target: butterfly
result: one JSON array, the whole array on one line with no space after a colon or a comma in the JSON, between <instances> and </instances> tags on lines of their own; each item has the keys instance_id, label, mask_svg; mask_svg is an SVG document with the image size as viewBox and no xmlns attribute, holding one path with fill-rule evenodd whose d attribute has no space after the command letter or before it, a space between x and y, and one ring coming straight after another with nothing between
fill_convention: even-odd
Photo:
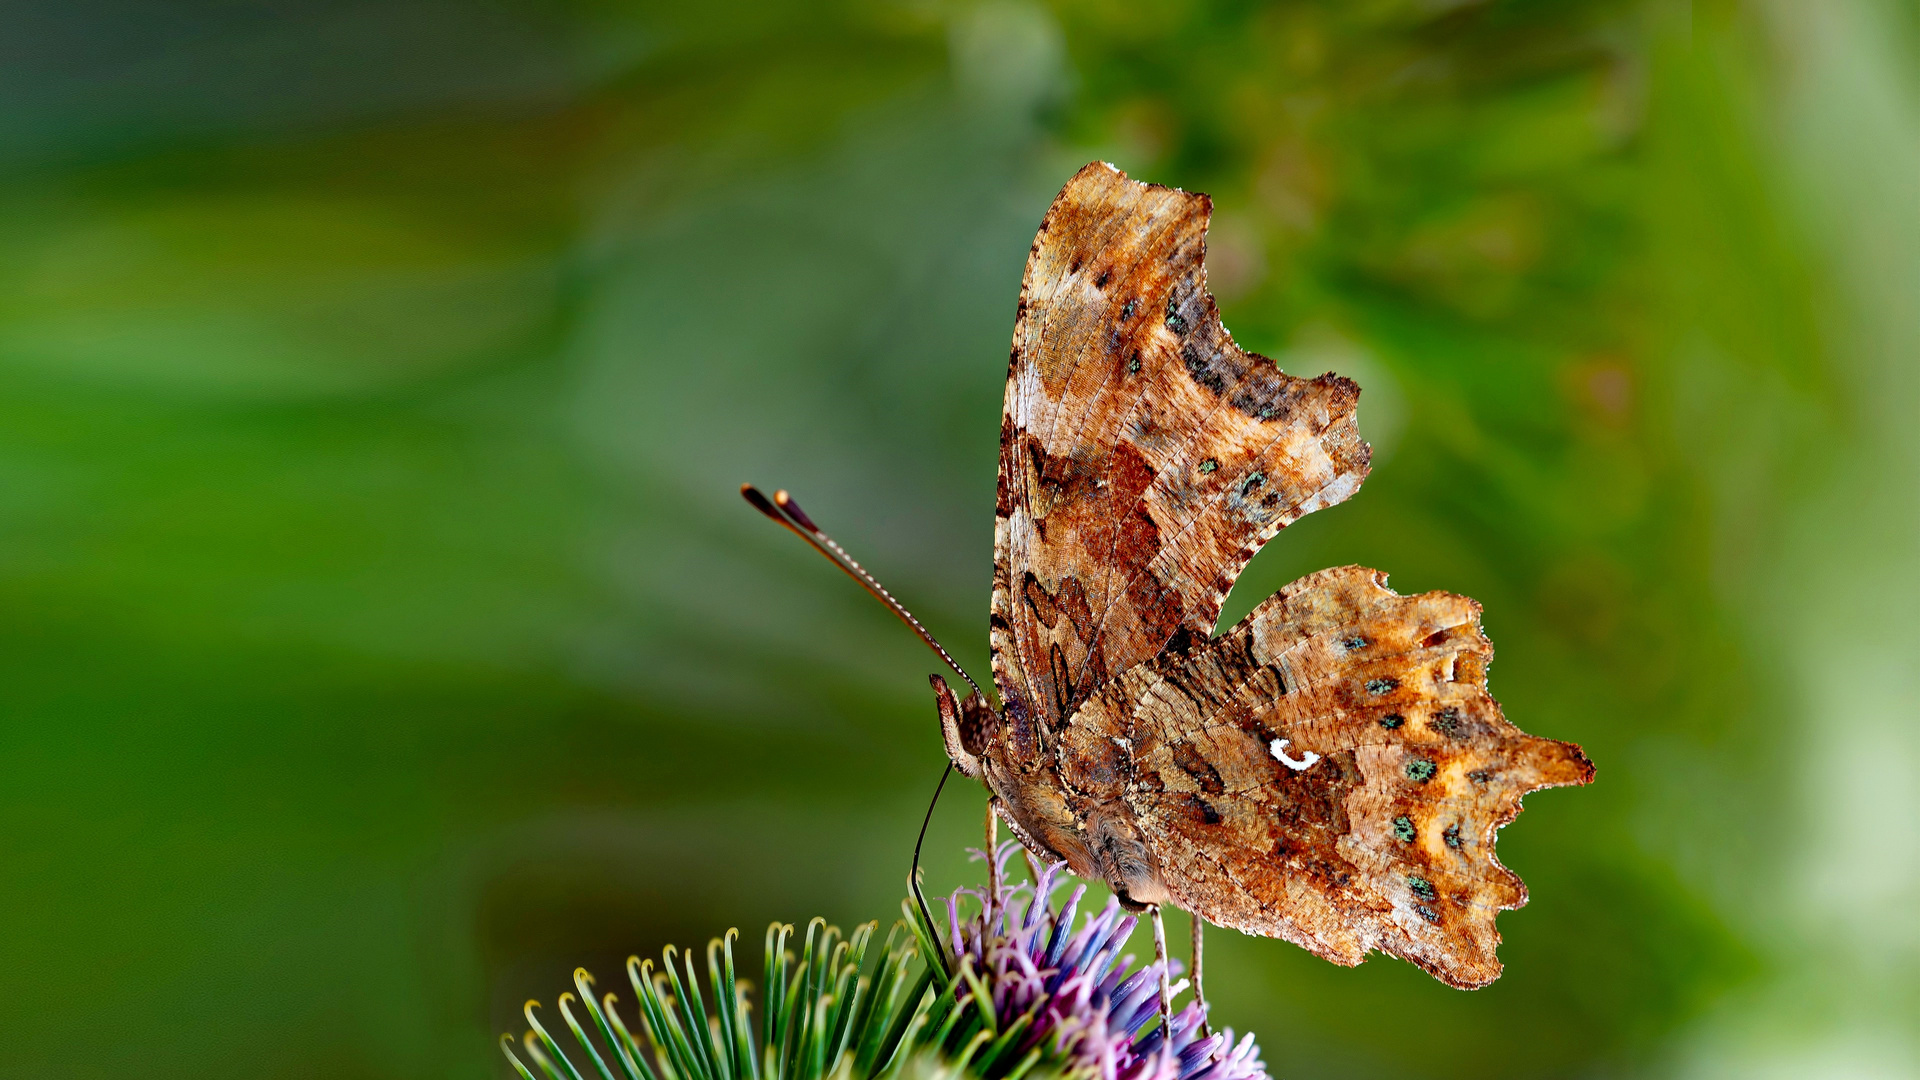
<instances>
[{"instance_id":1,"label":"butterfly","mask_svg":"<svg viewBox=\"0 0 1920 1080\"><path fill-rule=\"evenodd\" d=\"M1286 940L1348 967L1375 950L1402 958L1457 988L1481 987L1499 976L1497 913L1526 903L1526 886L1495 857L1495 837L1533 789L1589 783L1595 770L1577 745L1525 734L1506 720L1485 682L1492 651L1474 600L1441 591L1402 597L1379 571L1352 565L1313 573L1281 589L1223 634L1213 634L1225 597L1250 558L1287 523L1353 496L1369 471L1370 450L1355 426L1359 387L1337 374L1299 379L1233 342L1206 287L1205 242L1212 201L1205 195L1137 181L1099 161L1079 170L1051 204L1030 250L1017 307L1000 437L990 629L994 704L930 634L781 491L772 502L748 486L747 499L834 559L897 612L973 687L964 699L932 677L946 751L955 767L990 790L992 810L1030 851L1107 885L1132 910L1172 904L1204 922Z\"/></svg>"}]
</instances>

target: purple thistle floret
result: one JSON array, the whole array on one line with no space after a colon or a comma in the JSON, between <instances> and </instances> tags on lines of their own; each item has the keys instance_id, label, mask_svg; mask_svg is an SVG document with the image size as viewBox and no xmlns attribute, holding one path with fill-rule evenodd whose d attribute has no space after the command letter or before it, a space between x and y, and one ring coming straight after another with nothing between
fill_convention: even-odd
<instances>
[{"instance_id":1,"label":"purple thistle floret","mask_svg":"<svg viewBox=\"0 0 1920 1080\"><path fill-rule=\"evenodd\" d=\"M1063 864L1042 865L1029 859L1035 873L1034 883L1003 884L990 902L986 890L961 889L947 903L948 941L956 971L970 967L988 991L1000 1031L1031 1015L1019 1054L1043 1045L1069 1072L1106 1080L1269 1080L1251 1032L1236 1044L1230 1029L1202 1037L1206 1015L1197 1000L1174 1014L1170 1047L1160 1024L1141 1034L1158 1017L1161 964L1157 961L1130 973L1134 960L1121 951L1138 922L1112 899L1073 932L1072 922L1086 886L1076 886L1059 909L1053 906L1054 893L1060 888ZM995 853L1001 882L1006 880L1006 865L1020 845L1009 841ZM958 913L960 896L970 896L984 910L963 922ZM1176 995L1187 984L1173 984Z\"/></svg>"}]
</instances>

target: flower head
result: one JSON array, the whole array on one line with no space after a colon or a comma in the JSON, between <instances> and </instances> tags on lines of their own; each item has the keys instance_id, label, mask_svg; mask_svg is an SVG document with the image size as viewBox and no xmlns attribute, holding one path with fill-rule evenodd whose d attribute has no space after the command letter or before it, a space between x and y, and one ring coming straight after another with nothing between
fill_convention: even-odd
<instances>
[{"instance_id":1,"label":"flower head","mask_svg":"<svg viewBox=\"0 0 1920 1080\"><path fill-rule=\"evenodd\" d=\"M990 1003L998 1031L1023 1030L1018 1047L1001 1060L1017 1060L1034 1050L1058 1062L1063 1071L1108 1080L1268 1080L1251 1033L1235 1044L1231 1030L1206 1035L1206 1013L1199 1001L1190 1002L1173 1016L1171 1042L1158 1019L1161 966L1159 960L1132 971L1134 960L1121 951L1138 923L1113 900L1072 928L1086 886L1075 886L1058 908L1053 901L1061 886L1062 864L1042 865L1028 857L1033 881L1007 885L1005 868L1020 845L1009 841L994 853L997 887L958 890L947 904L946 949L951 953L950 975L971 983L973 992ZM971 897L979 913L961 918L961 897ZM1176 995L1187 985L1183 979L1172 987Z\"/></svg>"},{"instance_id":2,"label":"flower head","mask_svg":"<svg viewBox=\"0 0 1920 1080\"><path fill-rule=\"evenodd\" d=\"M1002 886L1016 844L999 849L986 890L959 890L948 903L945 930L908 902L908 920L876 941L877 923L865 923L847 935L817 918L798 936L794 926L776 923L767 930L759 1007L751 1007L749 988L736 974L735 931L708 942L704 992L693 951L666 947L659 966L632 956L626 965L635 1006L622 1009L618 993L602 991L583 968L554 1004L574 1043L571 1052L544 1025L529 1001L521 1046L505 1035L501 1047L520 1080L581 1080L583 1061L606 1080L656 1080L1119 1080L1268 1080L1251 1035L1234 1044L1232 1033L1208 1034L1203 1007L1191 1003L1174 1016L1169 1031L1157 1024L1161 965L1136 970L1122 950L1137 923L1113 902L1073 927L1082 887L1055 907L1061 868L1031 862L1032 882ZM962 919L961 898L973 897L980 913Z\"/></svg>"}]
</instances>

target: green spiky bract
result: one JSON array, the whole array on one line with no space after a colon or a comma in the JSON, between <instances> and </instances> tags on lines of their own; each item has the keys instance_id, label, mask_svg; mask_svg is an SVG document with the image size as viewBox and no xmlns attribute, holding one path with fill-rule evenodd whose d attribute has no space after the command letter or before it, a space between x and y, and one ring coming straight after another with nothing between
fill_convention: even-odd
<instances>
[{"instance_id":1,"label":"green spiky bract","mask_svg":"<svg viewBox=\"0 0 1920 1080\"><path fill-rule=\"evenodd\" d=\"M1013 1057L1025 1024L1017 1021L1001 1030L983 984L964 959L958 973L947 972L934 928L912 904L902 904L907 918L894 924L881 947L873 948L878 923L863 924L847 935L816 917L797 942L793 925L774 923L766 932L758 1023L749 1002L749 985L735 973L735 930L707 944L704 991L691 952L667 946L658 965L630 957L625 968L639 1003L633 1023L622 1017L615 992L596 996L593 975L576 968L574 992L560 994L557 1008L571 1036L571 1052L542 1023L531 1000L524 1009L529 1026L517 1053L511 1036L501 1036L501 1048L521 1080L886 1080L906 1074L921 1080L964 1075L989 1080L1020 1080L1042 1065L1057 1070L1045 1044Z\"/></svg>"}]
</instances>

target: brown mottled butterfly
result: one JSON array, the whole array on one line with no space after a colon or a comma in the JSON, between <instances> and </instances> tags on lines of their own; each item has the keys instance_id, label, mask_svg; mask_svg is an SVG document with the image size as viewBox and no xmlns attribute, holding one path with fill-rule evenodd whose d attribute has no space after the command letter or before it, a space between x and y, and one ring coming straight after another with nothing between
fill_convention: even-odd
<instances>
[{"instance_id":1,"label":"brown mottled butterfly","mask_svg":"<svg viewBox=\"0 0 1920 1080\"><path fill-rule=\"evenodd\" d=\"M946 748L953 765L991 790L993 809L1031 852L1105 883L1131 908L1174 903L1203 921L1291 941L1339 964L1357 965L1371 949L1406 958L1454 987L1481 987L1498 977L1496 913L1526 903L1525 885L1495 858L1494 839L1532 789L1590 782L1594 769L1576 745L1527 735L1506 721L1485 685L1492 652L1473 600L1444 592L1399 596L1379 571L1352 566L1312 573L1267 599L1222 636L1212 634L1227 592L1255 552L1289 522L1352 496L1368 472L1370 452L1354 422L1360 388L1335 374L1302 380L1234 344L1205 286L1208 196L1133 181L1112 166L1095 162L1069 180L1044 218L1030 252L1018 304L1002 422L990 622L996 706L923 628L782 492L771 502L749 487L747 499L837 561L913 627L973 688L963 700L933 677Z\"/></svg>"}]
</instances>

